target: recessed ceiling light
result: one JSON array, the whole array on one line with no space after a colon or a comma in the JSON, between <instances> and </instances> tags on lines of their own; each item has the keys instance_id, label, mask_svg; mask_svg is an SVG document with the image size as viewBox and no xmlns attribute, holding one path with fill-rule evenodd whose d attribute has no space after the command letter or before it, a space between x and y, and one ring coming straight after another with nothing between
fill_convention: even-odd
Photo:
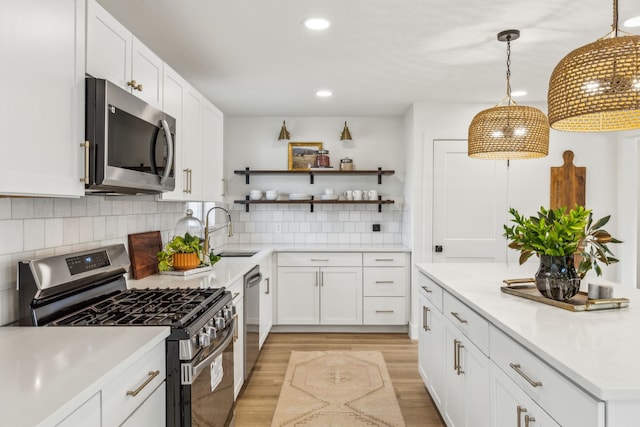
<instances>
[{"instance_id":1,"label":"recessed ceiling light","mask_svg":"<svg viewBox=\"0 0 640 427\"><path fill-rule=\"evenodd\" d=\"M640 27L640 16L635 16L637 17L633 17L625 21L623 25L626 27Z\"/></svg>"},{"instance_id":2,"label":"recessed ceiling light","mask_svg":"<svg viewBox=\"0 0 640 427\"><path fill-rule=\"evenodd\" d=\"M320 97L328 97L332 96L332 92L328 90L318 90L316 93L317 96Z\"/></svg>"},{"instance_id":3,"label":"recessed ceiling light","mask_svg":"<svg viewBox=\"0 0 640 427\"><path fill-rule=\"evenodd\" d=\"M305 28L306 27L312 30L323 30L327 29L330 25L329 21L323 18L310 18L304 21Z\"/></svg>"},{"instance_id":4,"label":"recessed ceiling light","mask_svg":"<svg viewBox=\"0 0 640 427\"><path fill-rule=\"evenodd\" d=\"M511 92L512 97L521 97L527 95L527 91L523 90L516 90Z\"/></svg>"}]
</instances>

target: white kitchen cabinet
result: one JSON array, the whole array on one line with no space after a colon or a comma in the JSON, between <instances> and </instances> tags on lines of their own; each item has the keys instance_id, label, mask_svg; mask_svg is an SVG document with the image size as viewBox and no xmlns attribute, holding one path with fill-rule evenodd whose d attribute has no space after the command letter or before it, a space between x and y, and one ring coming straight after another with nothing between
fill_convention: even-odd
<instances>
[{"instance_id":1,"label":"white kitchen cabinet","mask_svg":"<svg viewBox=\"0 0 640 427\"><path fill-rule=\"evenodd\" d=\"M273 325L273 296L274 278L272 272L272 255L270 255L259 263L261 273L263 277L260 287L260 294L259 311L260 315L259 338L259 346L261 349Z\"/></svg>"},{"instance_id":2,"label":"white kitchen cabinet","mask_svg":"<svg viewBox=\"0 0 640 427\"><path fill-rule=\"evenodd\" d=\"M228 287L229 291L232 293L233 303L236 309L236 331L233 342L234 360L234 397L236 399L244 383L245 378L244 371L244 321L244 289L242 279L239 279Z\"/></svg>"},{"instance_id":3,"label":"white kitchen cabinet","mask_svg":"<svg viewBox=\"0 0 640 427\"><path fill-rule=\"evenodd\" d=\"M404 325L408 322L409 302L409 253L363 253L363 278L364 312L363 323L367 325Z\"/></svg>"},{"instance_id":4,"label":"white kitchen cabinet","mask_svg":"<svg viewBox=\"0 0 640 427\"><path fill-rule=\"evenodd\" d=\"M151 350L134 362L103 387L102 392L102 421L104 426L119 426L128 418L138 411L142 411L143 414L158 407L158 399L165 401L166 356L165 349L165 343L161 342ZM163 426L166 421L165 411L161 410L162 417L154 417L137 424L130 423L129 425L144 426ZM154 395L158 388L162 388L160 395Z\"/></svg>"},{"instance_id":5,"label":"white kitchen cabinet","mask_svg":"<svg viewBox=\"0 0 640 427\"><path fill-rule=\"evenodd\" d=\"M3 134L0 145L3 154L0 158L0 195L24 196L78 197L84 195L84 185L79 181L84 175L84 155L81 145L84 141L84 112L85 2L81 0L34 0L30 1L0 1L0 16L4 17L0 30L0 56L4 65L0 67L0 91L2 98L0 105L0 126Z\"/></svg>"},{"instance_id":6,"label":"white kitchen cabinet","mask_svg":"<svg viewBox=\"0 0 640 427\"><path fill-rule=\"evenodd\" d=\"M422 316L422 321L418 332L419 348L419 371L422 378L432 399L437 407L441 409L445 383L444 376L444 361L445 329L444 318L441 312L429 299L428 295L425 290L421 290L419 296L419 304Z\"/></svg>"},{"instance_id":7,"label":"white kitchen cabinet","mask_svg":"<svg viewBox=\"0 0 640 427\"><path fill-rule=\"evenodd\" d=\"M280 253L278 257L277 298L277 321L279 325L307 325L311 324L334 325L362 325L362 253Z\"/></svg>"},{"instance_id":8,"label":"white kitchen cabinet","mask_svg":"<svg viewBox=\"0 0 640 427\"><path fill-rule=\"evenodd\" d=\"M75 427L79 426L88 427L101 427L100 406L100 393L97 393L58 424L56 424L56 427Z\"/></svg>"},{"instance_id":9,"label":"white kitchen cabinet","mask_svg":"<svg viewBox=\"0 0 640 427\"><path fill-rule=\"evenodd\" d=\"M162 426L166 424L166 388L164 383L158 386L153 392L135 412L128 417L121 427L145 427ZM85 424L77 424L83 426Z\"/></svg>"},{"instance_id":10,"label":"white kitchen cabinet","mask_svg":"<svg viewBox=\"0 0 640 427\"><path fill-rule=\"evenodd\" d=\"M202 196L201 200L206 201L224 201L223 158L223 122L224 116L222 112L203 96L202 107L202 137L201 142L202 146L201 163Z\"/></svg>"},{"instance_id":11,"label":"white kitchen cabinet","mask_svg":"<svg viewBox=\"0 0 640 427\"><path fill-rule=\"evenodd\" d=\"M492 362L490 367L491 397L491 426L498 427L511 427L515 426L532 427L560 427L560 425L545 412L517 385L499 368Z\"/></svg>"},{"instance_id":12,"label":"white kitchen cabinet","mask_svg":"<svg viewBox=\"0 0 640 427\"><path fill-rule=\"evenodd\" d=\"M87 47L86 72L93 77L106 79L141 98L158 109L162 109L162 91L163 61L140 41L125 27L111 15L94 0L89 0L87 4Z\"/></svg>"}]
</instances>

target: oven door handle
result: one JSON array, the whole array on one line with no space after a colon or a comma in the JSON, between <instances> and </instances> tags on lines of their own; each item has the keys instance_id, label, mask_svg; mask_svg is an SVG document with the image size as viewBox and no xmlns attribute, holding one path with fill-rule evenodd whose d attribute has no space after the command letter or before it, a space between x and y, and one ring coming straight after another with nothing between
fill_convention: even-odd
<instances>
[{"instance_id":1,"label":"oven door handle","mask_svg":"<svg viewBox=\"0 0 640 427\"><path fill-rule=\"evenodd\" d=\"M231 327L227 328L227 335L222 342L214 352L208 356L194 367L191 368L192 372L191 375L192 381L196 379L204 369L207 369L210 365L217 357L221 355L233 338L235 329L236 328L235 319L231 319Z\"/></svg>"}]
</instances>

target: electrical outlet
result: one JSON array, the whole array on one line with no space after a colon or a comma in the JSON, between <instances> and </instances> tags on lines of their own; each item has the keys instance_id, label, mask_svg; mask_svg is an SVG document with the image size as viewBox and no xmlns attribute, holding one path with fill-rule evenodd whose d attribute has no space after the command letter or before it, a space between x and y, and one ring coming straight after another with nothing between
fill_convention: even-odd
<instances>
[{"instance_id":1,"label":"electrical outlet","mask_svg":"<svg viewBox=\"0 0 640 427\"><path fill-rule=\"evenodd\" d=\"M280 223L276 223L274 224L275 226L275 232L278 233L282 233L282 224Z\"/></svg>"},{"instance_id":2,"label":"electrical outlet","mask_svg":"<svg viewBox=\"0 0 640 427\"><path fill-rule=\"evenodd\" d=\"M380 224L373 224L372 229L373 232L379 232L381 231L381 227Z\"/></svg>"}]
</instances>

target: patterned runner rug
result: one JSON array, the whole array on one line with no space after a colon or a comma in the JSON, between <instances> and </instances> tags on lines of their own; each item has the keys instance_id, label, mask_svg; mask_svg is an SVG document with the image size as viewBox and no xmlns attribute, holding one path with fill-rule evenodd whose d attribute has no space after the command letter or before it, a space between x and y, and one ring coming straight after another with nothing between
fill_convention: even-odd
<instances>
[{"instance_id":1,"label":"patterned runner rug","mask_svg":"<svg viewBox=\"0 0 640 427\"><path fill-rule=\"evenodd\" d=\"M292 351L272 423L272 427L291 426L383 426L403 427L405 425L382 354L376 351L328 351L300 352Z\"/></svg>"}]
</instances>

